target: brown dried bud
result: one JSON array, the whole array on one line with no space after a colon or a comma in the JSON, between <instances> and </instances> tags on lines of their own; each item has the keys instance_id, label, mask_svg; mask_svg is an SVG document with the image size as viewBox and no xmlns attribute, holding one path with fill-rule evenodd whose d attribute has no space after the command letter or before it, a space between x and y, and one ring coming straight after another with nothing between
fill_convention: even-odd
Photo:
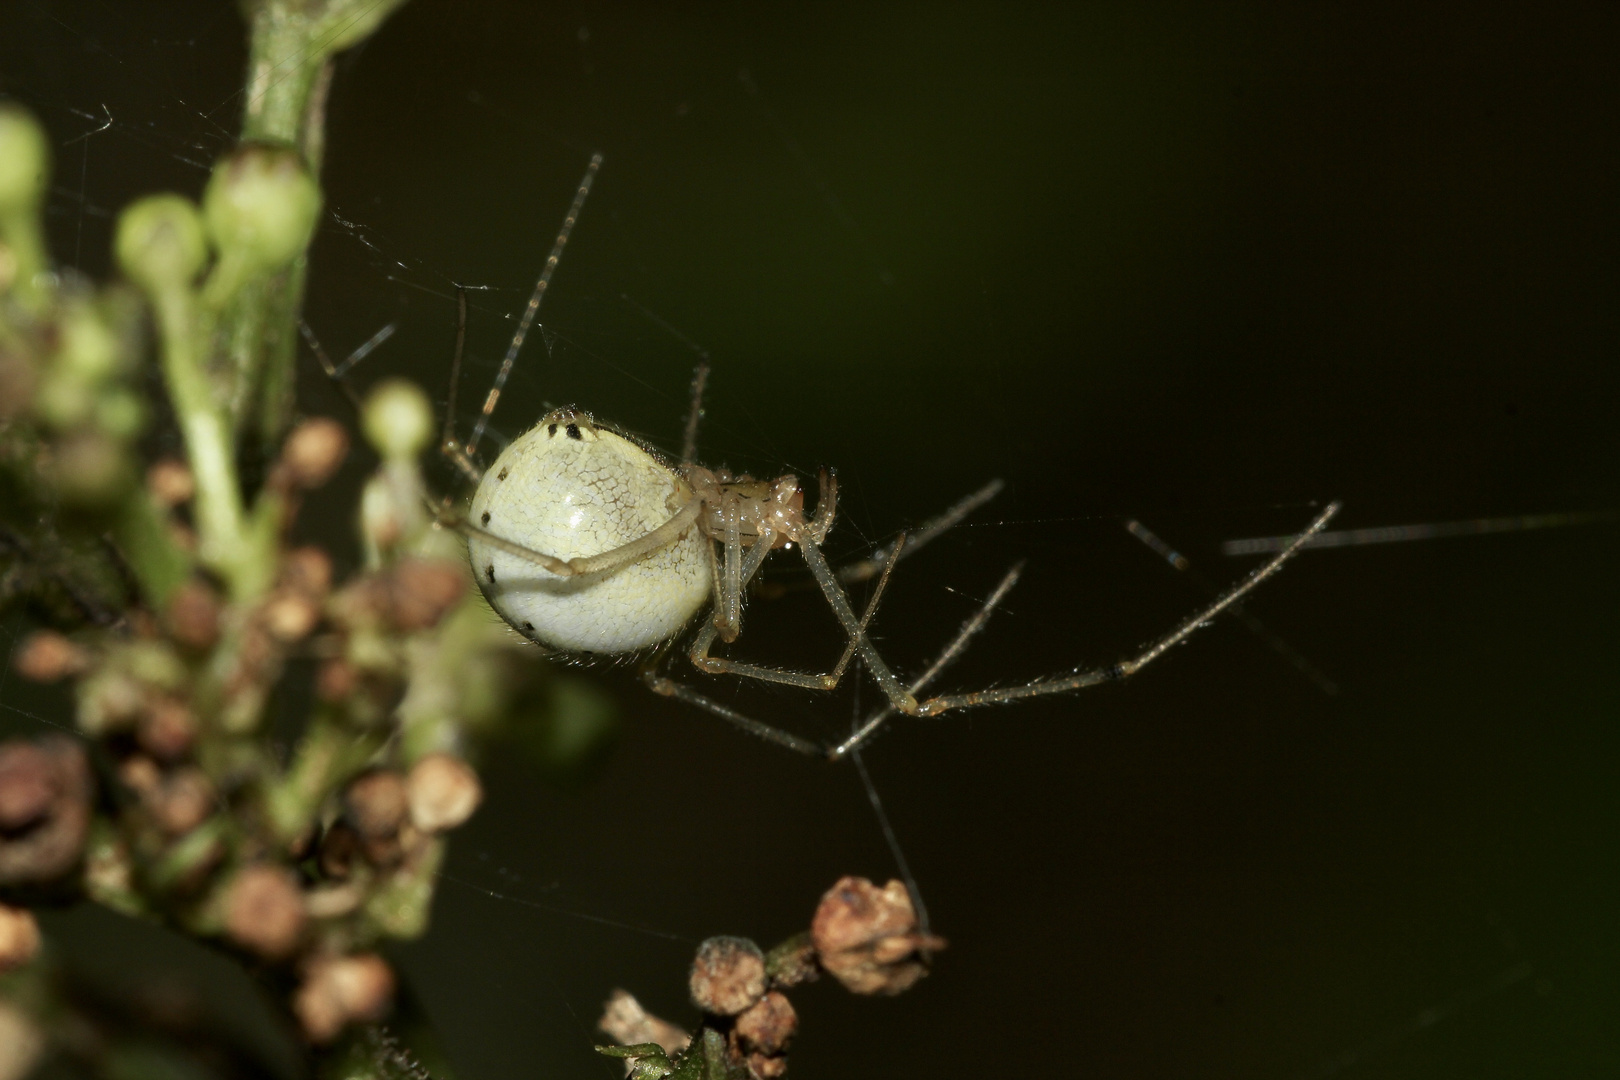
<instances>
[{"instance_id":1,"label":"brown dried bud","mask_svg":"<svg viewBox=\"0 0 1620 1080\"><path fill-rule=\"evenodd\" d=\"M344 701L356 690L360 681L360 675L357 669L345 660L334 659L321 663L316 676L316 695L322 701L332 703Z\"/></svg>"},{"instance_id":2,"label":"brown dried bud","mask_svg":"<svg viewBox=\"0 0 1620 1080\"><path fill-rule=\"evenodd\" d=\"M377 865L392 863L403 855L400 834L408 819L409 809L406 781L399 773L389 770L379 770L361 776L351 783L345 794L346 818L359 834L362 848L368 860Z\"/></svg>"},{"instance_id":3,"label":"brown dried bud","mask_svg":"<svg viewBox=\"0 0 1620 1080\"><path fill-rule=\"evenodd\" d=\"M38 924L32 912L24 909L0 905L0 974L29 963L39 952L41 940Z\"/></svg>"},{"instance_id":4,"label":"brown dried bud","mask_svg":"<svg viewBox=\"0 0 1620 1080\"><path fill-rule=\"evenodd\" d=\"M342 821L338 821L325 831L320 842L318 862L322 874L331 879L344 880L352 873L355 861L360 857L361 838L353 827Z\"/></svg>"},{"instance_id":5,"label":"brown dried bud","mask_svg":"<svg viewBox=\"0 0 1620 1080\"><path fill-rule=\"evenodd\" d=\"M269 598L261 610L265 627L272 637L285 644L296 642L309 634L319 622L321 612L318 604L308 596L301 593L289 591L279 591Z\"/></svg>"},{"instance_id":6,"label":"brown dried bud","mask_svg":"<svg viewBox=\"0 0 1620 1080\"><path fill-rule=\"evenodd\" d=\"M482 793L477 774L463 761L444 753L431 753L423 757L412 767L407 780L409 810L412 821L418 829L430 833L442 832L459 826L471 816L481 801Z\"/></svg>"},{"instance_id":7,"label":"brown dried bud","mask_svg":"<svg viewBox=\"0 0 1620 1080\"><path fill-rule=\"evenodd\" d=\"M369 1021L381 1018L388 1011L394 988L394 976L387 963L373 953L350 956L317 958L307 965L303 983L295 993L293 1006L309 1039L317 1043L330 1042L350 1021Z\"/></svg>"},{"instance_id":8,"label":"brown dried bud","mask_svg":"<svg viewBox=\"0 0 1620 1080\"><path fill-rule=\"evenodd\" d=\"M321 548L313 546L303 546L289 552L285 555L280 571L278 582L281 588L317 599L323 598L330 589L333 575L333 568L330 556Z\"/></svg>"},{"instance_id":9,"label":"brown dried bud","mask_svg":"<svg viewBox=\"0 0 1620 1080\"><path fill-rule=\"evenodd\" d=\"M764 1080L784 1075L787 1068L786 1053L797 1030L798 1022L796 1012L786 996L774 989L737 1017L729 1036L732 1055L746 1063L752 1076Z\"/></svg>"},{"instance_id":10,"label":"brown dried bud","mask_svg":"<svg viewBox=\"0 0 1620 1080\"><path fill-rule=\"evenodd\" d=\"M192 472L184 462L172 458L158 461L148 469L146 481L149 492L163 506L172 508L190 500L195 493L195 484Z\"/></svg>"},{"instance_id":11,"label":"brown dried bud","mask_svg":"<svg viewBox=\"0 0 1620 1080\"><path fill-rule=\"evenodd\" d=\"M118 775L123 784L136 794L144 798L149 796L157 790L163 781L162 771L154 761L147 757L137 755L127 759L118 766Z\"/></svg>"},{"instance_id":12,"label":"brown dried bud","mask_svg":"<svg viewBox=\"0 0 1620 1080\"><path fill-rule=\"evenodd\" d=\"M412 632L429 628L437 624L461 598L468 586L468 575L464 564L443 559L403 558L388 573L389 606L392 621L401 631Z\"/></svg>"},{"instance_id":13,"label":"brown dried bud","mask_svg":"<svg viewBox=\"0 0 1620 1080\"><path fill-rule=\"evenodd\" d=\"M221 602L214 590L202 581L194 579L184 582L172 595L165 613L164 621L171 637L179 644L199 651L209 649L218 641Z\"/></svg>"},{"instance_id":14,"label":"brown dried bud","mask_svg":"<svg viewBox=\"0 0 1620 1080\"><path fill-rule=\"evenodd\" d=\"M765 993L766 977L763 953L755 943L745 938L721 935L709 938L700 944L693 962L689 979L691 1001L705 1013L723 1016L735 1016L755 1004Z\"/></svg>"},{"instance_id":15,"label":"brown dried bud","mask_svg":"<svg viewBox=\"0 0 1620 1080\"><path fill-rule=\"evenodd\" d=\"M232 940L268 960L283 959L294 951L302 936L306 920L304 901L295 876L283 867L259 864L247 867L237 874L229 886L225 908L225 932Z\"/></svg>"},{"instance_id":16,"label":"brown dried bud","mask_svg":"<svg viewBox=\"0 0 1620 1080\"><path fill-rule=\"evenodd\" d=\"M13 661L14 667L23 677L36 682L53 682L66 677L79 674L88 668L90 659L87 651L56 631L42 630L30 634L19 648Z\"/></svg>"},{"instance_id":17,"label":"brown dried bud","mask_svg":"<svg viewBox=\"0 0 1620 1080\"><path fill-rule=\"evenodd\" d=\"M841 879L821 900L812 922L811 933L822 966L854 993L897 995L927 974L926 962L913 954L944 948L944 940L918 932L916 915L905 885L893 880L880 889L867 879L850 876Z\"/></svg>"},{"instance_id":18,"label":"brown dried bud","mask_svg":"<svg viewBox=\"0 0 1620 1080\"><path fill-rule=\"evenodd\" d=\"M292 483L307 489L319 487L326 482L347 457L349 443L348 434L341 424L328 418L314 418L301 423L289 434L282 450L281 463Z\"/></svg>"},{"instance_id":19,"label":"brown dried bud","mask_svg":"<svg viewBox=\"0 0 1620 1080\"><path fill-rule=\"evenodd\" d=\"M691 1036L681 1028L645 1011L635 997L622 989L615 989L606 1003L597 1027L620 1045L633 1045L652 1042L660 1045L669 1056L686 1049Z\"/></svg>"},{"instance_id":20,"label":"brown dried bud","mask_svg":"<svg viewBox=\"0 0 1620 1080\"><path fill-rule=\"evenodd\" d=\"M216 808L218 801L213 784L201 770L194 768L178 769L155 789L147 792L145 802L153 820L163 832L172 837L177 837L190 832L204 822Z\"/></svg>"},{"instance_id":21,"label":"brown dried bud","mask_svg":"<svg viewBox=\"0 0 1620 1080\"><path fill-rule=\"evenodd\" d=\"M21 1008L0 998L0 1080L18 1080L33 1075L34 1067L44 1055L47 1045L46 1038L38 1022Z\"/></svg>"},{"instance_id":22,"label":"brown dried bud","mask_svg":"<svg viewBox=\"0 0 1620 1080\"><path fill-rule=\"evenodd\" d=\"M194 743L197 733L196 721L187 705L174 698L164 696L155 698L137 725L137 740L142 749L160 759L172 762L184 756Z\"/></svg>"},{"instance_id":23,"label":"brown dried bud","mask_svg":"<svg viewBox=\"0 0 1620 1080\"><path fill-rule=\"evenodd\" d=\"M0 745L0 862L0 886L49 881L71 870L82 852L90 821L91 776L82 747L65 737L50 737L37 743L11 742Z\"/></svg>"}]
</instances>

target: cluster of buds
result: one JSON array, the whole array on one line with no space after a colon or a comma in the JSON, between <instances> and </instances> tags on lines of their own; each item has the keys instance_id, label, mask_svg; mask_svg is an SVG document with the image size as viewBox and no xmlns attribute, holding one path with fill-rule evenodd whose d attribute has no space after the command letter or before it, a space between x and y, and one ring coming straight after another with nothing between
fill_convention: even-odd
<instances>
[{"instance_id":1,"label":"cluster of buds","mask_svg":"<svg viewBox=\"0 0 1620 1080\"><path fill-rule=\"evenodd\" d=\"M66 738L0 745L0 886L10 895L81 892L130 912L161 913L197 933L221 937L258 962L288 970L297 983L289 1004L312 1042L330 1042L350 1023L375 1020L389 1008L394 977L373 942L422 932L444 835L470 817L483 797L477 775L442 736L454 723L442 720L431 739L401 737L401 702L418 682L453 665L423 661L439 643L439 627L468 594L465 567L432 554L397 554L339 584L325 550L278 545L263 588L235 601L228 583L194 572L175 587L157 614L134 610L115 630L35 631L15 654L15 668L31 681L73 681L79 731L100 745L111 766L112 790L98 800L82 743ZM319 418L295 426L267 475L266 488L280 500L279 536L284 536L302 493L328 480L348 454L348 435L340 425ZM294 656L315 656L315 712L289 762L262 737L263 717ZM148 493L178 545L189 546L189 505L197 492L189 467L171 459L147 470ZM0 967L26 951L11 932L0 907ZM107 827L96 832L97 805L112 808Z\"/></svg>"},{"instance_id":2,"label":"cluster of buds","mask_svg":"<svg viewBox=\"0 0 1620 1080\"><path fill-rule=\"evenodd\" d=\"M650 1080L678 1074L717 1079L772 1080L787 1073L787 1052L797 1031L798 1016L784 991L827 973L857 995L895 995L908 989L927 973L929 957L946 942L921 930L909 893L899 880L880 888L865 878L844 877L822 897L807 933L799 934L766 953L748 938L715 936L700 944L689 974L689 996L704 1018L697 1037L646 1012L631 994L618 989L608 1002L598 1026L619 1044L601 1051L626 1060L628 1073L637 1080Z\"/></svg>"}]
</instances>

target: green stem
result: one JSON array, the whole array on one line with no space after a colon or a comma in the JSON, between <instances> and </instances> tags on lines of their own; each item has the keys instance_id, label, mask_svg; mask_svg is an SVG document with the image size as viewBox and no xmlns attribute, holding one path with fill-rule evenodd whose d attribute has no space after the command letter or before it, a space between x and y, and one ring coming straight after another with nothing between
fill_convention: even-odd
<instances>
[{"instance_id":1,"label":"green stem","mask_svg":"<svg viewBox=\"0 0 1620 1080\"><path fill-rule=\"evenodd\" d=\"M324 116L333 54L367 37L404 0L257 0L250 4L250 53L242 134L243 141L265 141L298 148L313 176L319 177L324 151ZM306 257L301 256L288 267L240 293L222 324L228 328L221 371L233 386L228 396L233 420L244 435L256 435L267 454L280 439L292 412L297 341L295 326L305 293Z\"/></svg>"},{"instance_id":2,"label":"green stem","mask_svg":"<svg viewBox=\"0 0 1620 1080\"><path fill-rule=\"evenodd\" d=\"M234 440L231 427L217 407L198 354L198 342L208 338L203 316L189 287L167 289L154 297L160 330L165 377L186 445L196 484L195 510L201 561L223 574L235 586L248 584L242 579L244 567L252 562L251 553L243 550L243 510L234 456Z\"/></svg>"}]
</instances>

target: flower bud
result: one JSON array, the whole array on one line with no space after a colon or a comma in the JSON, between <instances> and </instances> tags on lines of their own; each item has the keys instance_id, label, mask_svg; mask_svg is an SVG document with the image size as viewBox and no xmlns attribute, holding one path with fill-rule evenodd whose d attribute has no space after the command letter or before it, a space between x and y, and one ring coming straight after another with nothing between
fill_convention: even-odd
<instances>
[{"instance_id":1,"label":"flower bud","mask_svg":"<svg viewBox=\"0 0 1620 1080\"><path fill-rule=\"evenodd\" d=\"M119 263L127 277L149 293L160 293L189 286L207 259L207 245L201 217L194 205L178 195L160 194L141 199L127 207L119 218L115 247Z\"/></svg>"},{"instance_id":2,"label":"flower bud","mask_svg":"<svg viewBox=\"0 0 1620 1080\"><path fill-rule=\"evenodd\" d=\"M384 458L415 458L431 443L434 425L432 407L426 395L414 384L401 379L389 379L381 383L370 392L364 404L363 429L367 438Z\"/></svg>"},{"instance_id":3,"label":"flower bud","mask_svg":"<svg viewBox=\"0 0 1620 1080\"><path fill-rule=\"evenodd\" d=\"M235 280L219 286L225 295L233 294L246 278L278 269L301 253L309 243L321 206L321 191L296 151L290 148L266 143L245 143L217 164L203 195L203 212L211 238L224 259L234 264Z\"/></svg>"},{"instance_id":4,"label":"flower bud","mask_svg":"<svg viewBox=\"0 0 1620 1080\"><path fill-rule=\"evenodd\" d=\"M50 152L45 132L39 123L25 110L9 104L0 106L0 219L22 214L33 215L46 189L50 164Z\"/></svg>"}]
</instances>

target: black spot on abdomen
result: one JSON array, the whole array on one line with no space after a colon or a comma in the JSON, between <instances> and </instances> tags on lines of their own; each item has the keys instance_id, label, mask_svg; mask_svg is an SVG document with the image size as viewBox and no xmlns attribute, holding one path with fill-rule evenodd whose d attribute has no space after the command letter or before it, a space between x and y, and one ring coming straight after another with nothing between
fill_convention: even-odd
<instances>
[{"instance_id":1,"label":"black spot on abdomen","mask_svg":"<svg viewBox=\"0 0 1620 1080\"><path fill-rule=\"evenodd\" d=\"M491 515L489 511L484 511L481 516L481 523L487 526L491 519Z\"/></svg>"},{"instance_id":2,"label":"black spot on abdomen","mask_svg":"<svg viewBox=\"0 0 1620 1080\"><path fill-rule=\"evenodd\" d=\"M493 563L490 563L485 570L487 580L491 583L494 583L496 579Z\"/></svg>"}]
</instances>

